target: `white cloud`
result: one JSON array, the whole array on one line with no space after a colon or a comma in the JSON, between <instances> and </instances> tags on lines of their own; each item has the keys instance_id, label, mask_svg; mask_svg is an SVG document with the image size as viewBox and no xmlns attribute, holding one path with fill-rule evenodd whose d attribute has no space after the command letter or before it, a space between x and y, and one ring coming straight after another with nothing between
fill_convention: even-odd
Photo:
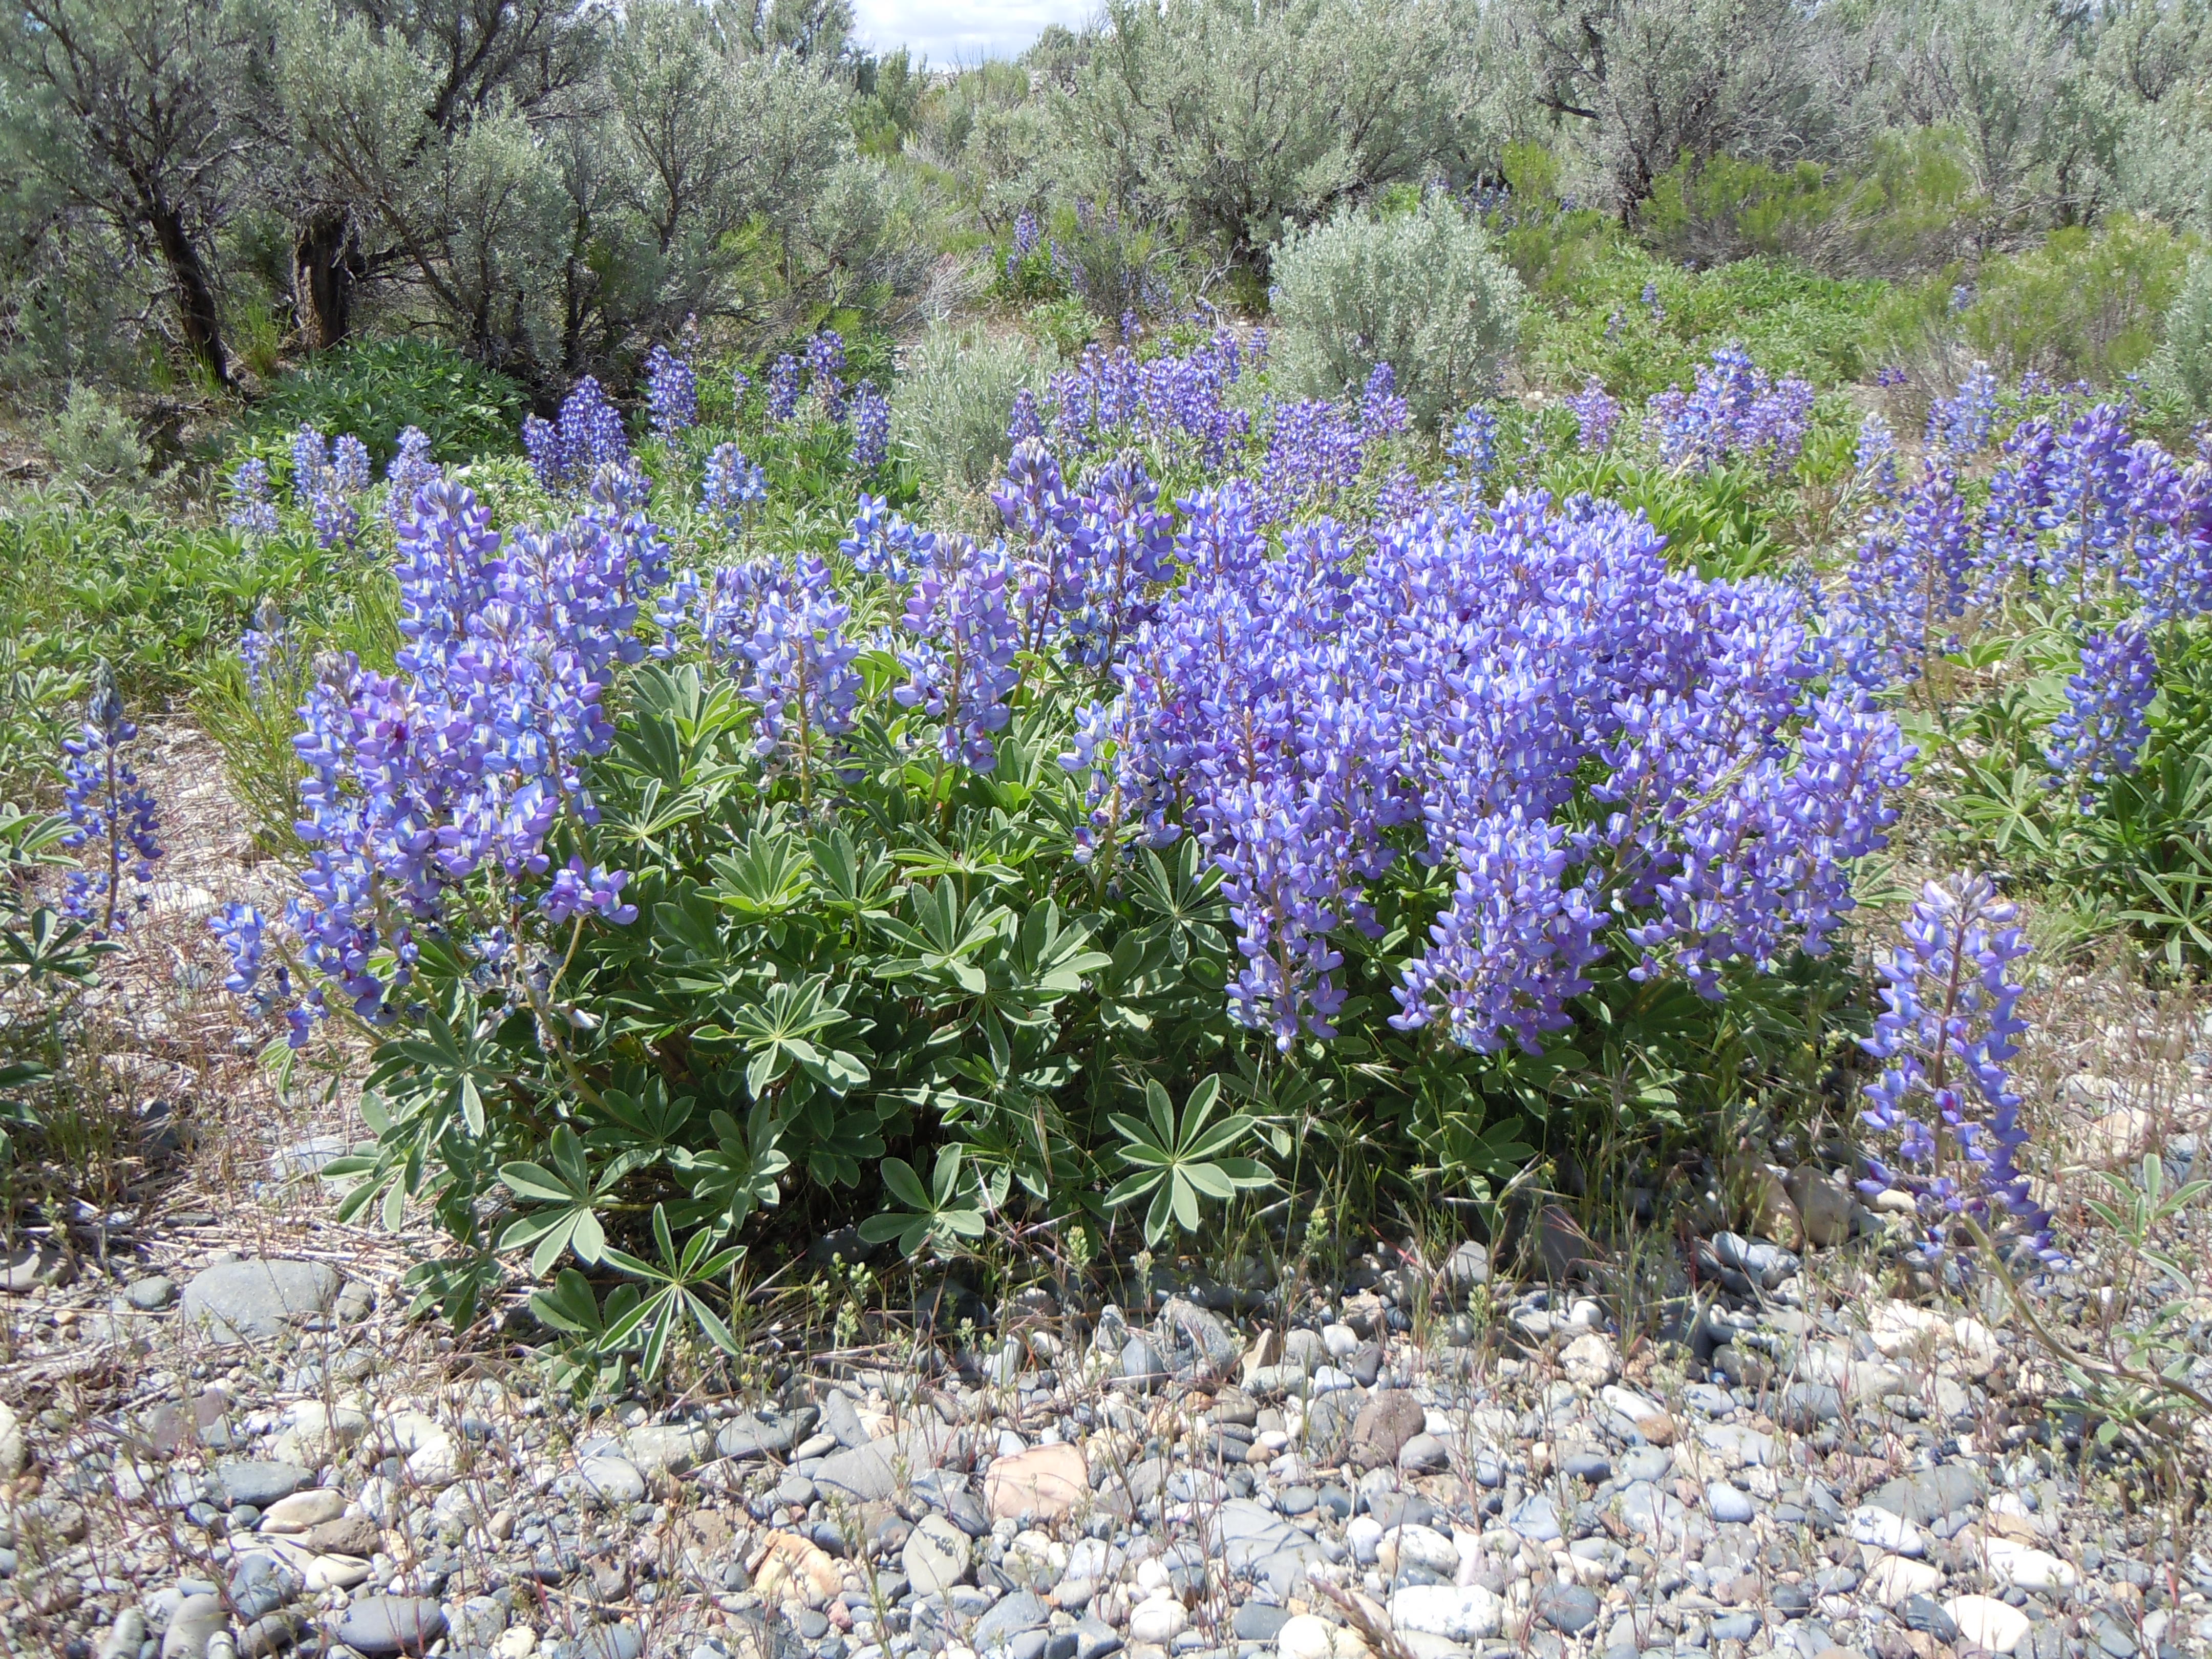
<instances>
[{"instance_id":1,"label":"white cloud","mask_svg":"<svg viewBox=\"0 0 2212 1659\"><path fill-rule=\"evenodd\" d=\"M988 56L1012 57L1026 49L1048 24L1081 25L1094 9L1093 0L857 0L857 32L864 42L880 52L904 45L937 68L970 64Z\"/></svg>"}]
</instances>

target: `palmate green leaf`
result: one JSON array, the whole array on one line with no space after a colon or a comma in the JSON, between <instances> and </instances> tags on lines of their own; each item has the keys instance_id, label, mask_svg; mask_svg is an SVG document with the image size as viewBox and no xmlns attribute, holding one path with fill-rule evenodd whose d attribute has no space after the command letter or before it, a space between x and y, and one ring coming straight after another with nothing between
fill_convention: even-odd
<instances>
[{"instance_id":1,"label":"palmate green leaf","mask_svg":"<svg viewBox=\"0 0 2212 1659\"><path fill-rule=\"evenodd\" d=\"M1107 1120L1123 1141L1116 1155L1133 1172L1112 1188L1104 1200L1109 1207L1121 1207L1150 1195L1144 1226L1148 1244L1158 1244L1172 1224L1188 1233L1198 1231L1201 1200L1226 1201L1238 1191L1271 1186L1273 1177L1261 1162L1236 1153L1253 1135L1258 1121L1246 1114L1233 1114L1214 1123L1208 1121L1223 1094L1224 1079L1214 1073L1194 1087L1179 1117L1165 1089L1156 1080L1147 1080L1146 1120L1113 1112Z\"/></svg>"}]
</instances>

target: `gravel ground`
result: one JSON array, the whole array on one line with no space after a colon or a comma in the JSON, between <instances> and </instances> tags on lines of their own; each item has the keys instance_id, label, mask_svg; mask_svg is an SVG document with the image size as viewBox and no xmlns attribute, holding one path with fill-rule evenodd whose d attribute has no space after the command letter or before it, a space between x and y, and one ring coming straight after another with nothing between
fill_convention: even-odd
<instances>
[{"instance_id":1,"label":"gravel ground","mask_svg":"<svg viewBox=\"0 0 2212 1659\"><path fill-rule=\"evenodd\" d=\"M278 1652L682 1659L1232 1656L1311 1659L1661 1654L1924 1659L1986 1650L2060 1659L2202 1653L2212 1645L2212 1557L2173 1508L2123 1511L2112 1469L2080 1456L2019 1339L1951 1307L1898 1297L1881 1214L1841 1200L1857 1242L1801 1257L1772 1241L1722 1233L1695 1245L1696 1287L1632 1334L1616 1328L1617 1295L1491 1282L1487 1258L1467 1246L1425 1274L1402 1250L1366 1258L1328 1293L1265 1298L1200 1279L1122 1292L1123 1306L1034 1287L996 1311L958 1299L970 1339L859 1351L767 1330L741 1396L580 1414L508 1347L473 1352L404 1319L390 1243L308 1218L292 1251L240 1258L191 1243L227 1231L216 1217L181 1217L160 1273L20 1255L9 1274L13 1355L0 1435L0 1623L11 1652L174 1658ZM272 1187L336 1150L311 1140L276 1154Z\"/></svg>"}]
</instances>

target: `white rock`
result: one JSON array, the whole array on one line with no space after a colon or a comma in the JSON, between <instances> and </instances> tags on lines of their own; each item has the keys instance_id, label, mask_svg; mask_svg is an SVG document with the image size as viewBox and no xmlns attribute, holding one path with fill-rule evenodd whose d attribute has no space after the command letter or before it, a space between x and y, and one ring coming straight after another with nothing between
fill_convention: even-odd
<instances>
[{"instance_id":1,"label":"white rock","mask_svg":"<svg viewBox=\"0 0 2212 1659\"><path fill-rule=\"evenodd\" d=\"M527 1625L511 1625L499 1634L491 1644L491 1651L496 1659L529 1659L537 1648L537 1632Z\"/></svg>"},{"instance_id":2,"label":"white rock","mask_svg":"<svg viewBox=\"0 0 2212 1659\"><path fill-rule=\"evenodd\" d=\"M17 1414L5 1402L0 1402L0 1478L11 1478L22 1474L28 1465L29 1456L28 1450Z\"/></svg>"},{"instance_id":3,"label":"white rock","mask_svg":"<svg viewBox=\"0 0 2212 1659\"><path fill-rule=\"evenodd\" d=\"M1340 1323L1332 1323L1323 1327L1321 1334L1326 1351L1333 1358L1347 1358L1358 1352L1361 1345L1359 1337L1349 1326Z\"/></svg>"},{"instance_id":4,"label":"white rock","mask_svg":"<svg viewBox=\"0 0 2212 1659\"><path fill-rule=\"evenodd\" d=\"M411 1481L421 1486L444 1486L458 1478L459 1471L459 1446L450 1431L436 1419L420 1411L404 1411L397 1413L386 1424L385 1434L404 1457L406 1472Z\"/></svg>"},{"instance_id":5,"label":"white rock","mask_svg":"<svg viewBox=\"0 0 2212 1659\"><path fill-rule=\"evenodd\" d=\"M942 1514L931 1512L918 1523L905 1544L900 1560L917 1595L939 1595L964 1578L969 1564L971 1547L968 1536Z\"/></svg>"},{"instance_id":6,"label":"white rock","mask_svg":"<svg viewBox=\"0 0 2212 1659\"><path fill-rule=\"evenodd\" d=\"M1869 1571L1865 1581L1865 1592L1887 1605L1896 1606L1914 1595L1929 1594L1940 1585L1944 1576L1940 1570L1927 1563L1893 1554L1884 1556Z\"/></svg>"},{"instance_id":7,"label":"white rock","mask_svg":"<svg viewBox=\"0 0 2212 1659\"><path fill-rule=\"evenodd\" d=\"M1368 1566L1376 1565L1383 1533L1382 1526L1369 1515L1361 1515L1352 1518L1346 1525L1345 1534L1346 1541L1358 1565Z\"/></svg>"},{"instance_id":8,"label":"white rock","mask_svg":"<svg viewBox=\"0 0 2212 1659\"><path fill-rule=\"evenodd\" d=\"M1848 1518L1849 1535L1856 1542L1888 1551L1899 1555L1917 1558L1925 1553L1925 1539L1910 1520L1878 1507L1866 1504L1852 1510Z\"/></svg>"},{"instance_id":9,"label":"white rock","mask_svg":"<svg viewBox=\"0 0 2212 1659\"><path fill-rule=\"evenodd\" d=\"M1571 1341L1560 1353L1561 1367L1569 1380L1586 1388L1597 1389L1611 1382L1619 1371L1618 1356L1610 1340L1597 1332L1587 1332Z\"/></svg>"},{"instance_id":10,"label":"white rock","mask_svg":"<svg viewBox=\"0 0 2212 1659\"><path fill-rule=\"evenodd\" d=\"M2001 1583L2032 1591L2075 1588L2080 1582L2078 1571L2072 1565L2054 1555L2008 1538L1992 1535L1985 1538L1983 1547L1985 1563L1991 1574Z\"/></svg>"},{"instance_id":11,"label":"white rock","mask_svg":"<svg viewBox=\"0 0 2212 1659\"><path fill-rule=\"evenodd\" d=\"M1170 1596L1158 1596L1142 1602L1131 1611L1128 1631L1130 1641L1166 1644L1188 1627L1188 1616L1180 1601Z\"/></svg>"},{"instance_id":12,"label":"white rock","mask_svg":"<svg viewBox=\"0 0 2212 1659\"><path fill-rule=\"evenodd\" d=\"M1278 1632L1276 1645L1279 1659L1328 1659L1334 1632L1329 1624L1312 1614L1300 1614L1289 1619Z\"/></svg>"},{"instance_id":13,"label":"white rock","mask_svg":"<svg viewBox=\"0 0 2212 1659\"><path fill-rule=\"evenodd\" d=\"M258 1528L264 1534L282 1534L304 1531L309 1528L343 1516L346 1502L343 1492L334 1488L316 1488L297 1492L275 1501L264 1513Z\"/></svg>"},{"instance_id":14,"label":"white rock","mask_svg":"<svg viewBox=\"0 0 2212 1659\"><path fill-rule=\"evenodd\" d=\"M162 1659L206 1659L210 1644L216 1633L228 1629L228 1617L219 1598L210 1594L187 1597L171 1618L159 1650Z\"/></svg>"},{"instance_id":15,"label":"white rock","mask_svg":"<svg viewBox=\"0 0 2212 1659\"><path fill-rule=\"evenodd\" d=\"M1753 1503L1748 1494L1729 1482L1715 1481L1709 1484L1706 1492L1706 1507L1712 1519L1720 1522L1749 1522L1755 1513Z\"/></svg>"},{"instance_id":16,"label":"white rock","mask_svg":"<svg viewBox=\"0 0 2212 1659\"><path fill-rule=\"evenodd\" d=\"M1464 1644L1495 1638L1504 1624L1504 1604L1501 1597L1484 1586L1411 1586L1398 1590L1390 1598L1389 1610L1394 1625L1398 1630L1424 1632Z\"/></svg>"},{"instance_id":17,"label":"white rock","mask_svg":"<svg viewBox=\"0 0 2212 1659\"><path fill-rule=\"evenodd\" d=\"M2028 1633L2031 1623L2026 1613L1996 1598L1967 1595L1950 1600L1945 1607L1967 1644L1996 1654L2012 1654Z\"/></svg>"},{"instance_id":18,"label":"white rock","mask_svg":"<svg viewBox=\"0 0 2212 1659\"><path fill-rule=\"evenodd\" d=\"M1868 1334L1876 1349L1886 1356L1893 1357L1914 1352L1926 1346L1947 1345L1953 1336L1951 1323L1937 1312L1893 1298L1876 1305L1869 1316Z\"/></svg>"},{"instance_id":19,"label":"white rock","mask_svg":"<svg viewBox=\"0 0 2212 1659\"><path fill-rule=\"evenodd\" d=\"M1376 1563L1385 1573L1395 1575L1408 1568L1419 1567L1448 1577L1458 1570L1459 1550L1449 1536L1425 1526L1407 1525L1386 1530L1377 1547Z\"/></svg>"}]
</instances>

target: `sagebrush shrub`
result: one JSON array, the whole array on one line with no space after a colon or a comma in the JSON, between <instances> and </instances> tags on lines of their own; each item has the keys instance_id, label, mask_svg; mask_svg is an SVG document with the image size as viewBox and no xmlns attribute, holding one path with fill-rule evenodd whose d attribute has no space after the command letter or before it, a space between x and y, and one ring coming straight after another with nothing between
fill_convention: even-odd
<instances>
[{"instance_id":1,"label":"sagebrush shrub","mask_svg":"<svg viewBox=\"0 0 2212 1659\"><path fill-rule=\"evenodd\" d=\"M892 392L893 438L896 447L913 460L924 483L933 489L973 495L990 483L1012 451L1006 428L1010 412L1020 392L1040 392L1045 385L1045 364L1022 339L940 325L932 329L913 349Z\"/></svg>"},{"instance_id":2,"label":"sagebrush shrub","mask_svg":"<svg viewBox=\"0 0 2212 1659\"><path fill-rule=\"evenodd\" d=\"M2191 410L2199 416L2212 415L2212 256L2200 256L2194 260L2164 319L2164 343L2154 364L2157 379L2184 400Z\"/></svg>"},{"instance_id":3,"label":"sagebrush shrub","mask_svg":"<svg viewBox=\"0 0 2212 1659\"><path fill-rule=\"evenodd\" d=\"M1349 211L1285 241L1275 255L1273 308L1279 325L1276 380L1293 394L1333 398L1363 384L1377 364L1389 363L1419 425L1429 430L1492 387L1516 335L1522 289L1479 222L1449 199L1432 198L1416 210L1381 218Z\"/></svg>"},{"instance_id":4,"label":"sagebrush shrub","mask_svg":"<svg viewBox=\"0 0 2212 1659\"><path fill-rule=\"evenodd\" d=\"M50 457L62 477L94 489L135 484L143 479L151 455L126 413L96 387L73 383L63 408L46 426L43 437Z\"/></svg>"}]
</instances>

